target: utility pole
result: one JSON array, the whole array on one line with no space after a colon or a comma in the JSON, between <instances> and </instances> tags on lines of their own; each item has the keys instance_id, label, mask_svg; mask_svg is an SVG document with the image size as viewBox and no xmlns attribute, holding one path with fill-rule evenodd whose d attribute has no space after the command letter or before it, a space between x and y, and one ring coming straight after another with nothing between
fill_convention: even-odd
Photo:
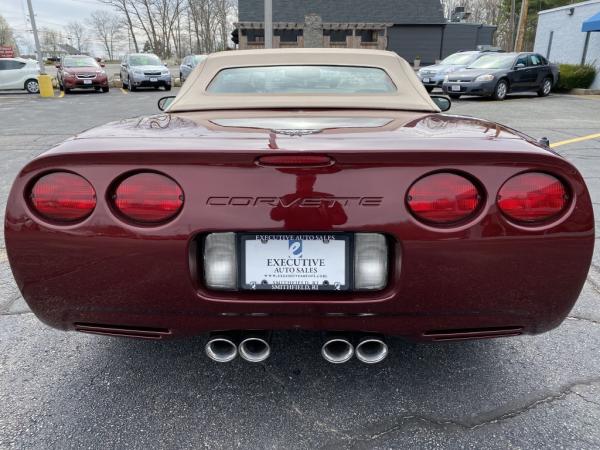
<instances>
[{"instance_id":1,"label":"utility pole","mask_svg":"<svg viewBox=\"0 0 600 450\"><path fill-rule=\"evenodd\" d=\"M32 4L32 0L27 0L30 18L30 20L32 27L34 38L36 48L36 52L38 57L38 61L40 68L40 74L45 74L45 67L41 48L39 40L38 32L35 20L35 17Z\"/></svg>"},{"instance_id":2,"label":"utility pole","mask_svg":"<svg viewBox=\"0 0 600 450\"><path fill-rule=\"evenodd\" d=\"M519 19L519 23L514 51L519 52L523 51L524 42L524 38L528 13L528 0L522 0L521 13Z\"/></svg>"},{"instance_id":3,"label":"utility pole","mask_svg":"<svg viewBox=\"0 0 600 450\"><path fill-rule=\"evenodd\" d=\"M272 0L264 0L264 48L268 49L272 48L273 34L272 8Z\"/></svg>"}]
</instances>

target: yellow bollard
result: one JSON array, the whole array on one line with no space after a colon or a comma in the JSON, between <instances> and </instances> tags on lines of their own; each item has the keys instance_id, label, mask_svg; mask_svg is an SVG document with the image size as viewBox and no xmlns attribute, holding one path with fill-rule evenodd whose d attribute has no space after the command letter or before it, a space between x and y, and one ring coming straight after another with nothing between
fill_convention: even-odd
<instances>
[{"instance_id":1,"label":"yellow bollard","mask_svg":"<svg viewBox=\"0 0 600 450\"><path fill-rule=\"evenodd\" d=\"M52 83L52 79L49 75L45 74L40 74L38 77L40 96L43 97L54 97L54 89Z\"/></svg>"}]
</instances>

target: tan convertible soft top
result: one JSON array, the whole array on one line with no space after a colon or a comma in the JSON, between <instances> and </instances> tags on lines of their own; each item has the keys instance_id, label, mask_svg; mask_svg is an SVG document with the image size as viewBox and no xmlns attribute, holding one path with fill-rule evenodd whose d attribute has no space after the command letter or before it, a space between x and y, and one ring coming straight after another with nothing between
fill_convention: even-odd
<instances>
[{"instance_id":1,"label":"tan convertible soft top","mask_svg":"<svg viewBox=\"0 0 600 450\"><path fill-rule=\"evenodd\" d=\"M297 49L245 50L221 52L212 54L199 64L188 78L176 98L168 108L168 112L235 109L318 108L348 108L400 110L439 112L439 108L435 105L407 62L395 53L387 51L355 49L325 49L301 48ZM279 65L316 65L373 67L383 69L389 76L397 88L396 92L381 94L366 93L348 94L254 94L228 94L207 92L207 87L216 75L223 69L241 67L274 66Z\"/></svg>"}]
</instances>

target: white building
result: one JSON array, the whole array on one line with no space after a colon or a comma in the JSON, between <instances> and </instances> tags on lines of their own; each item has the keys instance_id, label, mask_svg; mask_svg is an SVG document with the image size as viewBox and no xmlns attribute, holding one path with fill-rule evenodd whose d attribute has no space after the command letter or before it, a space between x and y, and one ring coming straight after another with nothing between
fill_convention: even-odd
<instances>
[{"instance_id":1,"label":"white building","mask_svg":"<svg viewBox=\"0 0 600 450\"><path fill-rule=\"evenodd\" d=\"M585 63L594 65L600 74L600 26L595 26L596 22L600 25L600 0L591 0L583 2L564 6L539 12L537 29L534 47L534 51L545 56L552 62L561 63L578 64ZM600 75L597 75L591 89L600 89ZM582 26L587 20L586 29L592 29L592 31L582 32Z\"/></svg>"}]
</instances>

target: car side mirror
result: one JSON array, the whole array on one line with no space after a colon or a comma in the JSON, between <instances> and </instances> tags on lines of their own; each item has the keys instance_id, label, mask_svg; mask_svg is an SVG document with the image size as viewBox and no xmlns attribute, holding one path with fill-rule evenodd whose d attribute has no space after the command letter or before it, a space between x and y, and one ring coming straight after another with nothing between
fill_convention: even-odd
<instances>
[{"instance_id":1,"label":"car side mirror","mask_svg":"<svg viewBox=\"0 0 600 450\"><path fill-rule=\"evenodd\" d=\"M55 67L58 69L60 69L60 64L55 64Z\"/></svg>"},{"instance_id":2,"label":"car side mirror","mask_svg":"<svg viewBox=\"0 0 600 450\"><path fill-rule=\"evenodd\" d=\"M176 97L174 96L167 96L159 99L157 104L159 111L163 111L168 108L173 101Z\"/></svg>"},{"instance_id":3,"label":"car side mirror","mask_svg":"<svg viewBox=\"0 0 600 450\"><path fill-rule=\"evenodd\" d=\"M522 69L526 67L525 64L521 63L517 63L519 64L516 64L515 68L518 69Z\"/></svg>"},{"instance_id":4,"label":"car side mirror","mask_svg":"<svg viewBox=\"0 0 600 450\"><path fill-rule=\"evenodd\" d=\"M105 64L104 63L100 63L100 67L104 68L105 66Z\"/></svg>"},{"instance_id":5,"label":"car side mirror","mask_svg":"<svg viewBox=\"0 0 600 450\"><path fill-rule=\"evenodd\" d=\"M449 97L438 95L433 95L430 97L432 100L436 105L443 112L448 111L451 107L451 101Z\"/></svg>"}]
</instances>

